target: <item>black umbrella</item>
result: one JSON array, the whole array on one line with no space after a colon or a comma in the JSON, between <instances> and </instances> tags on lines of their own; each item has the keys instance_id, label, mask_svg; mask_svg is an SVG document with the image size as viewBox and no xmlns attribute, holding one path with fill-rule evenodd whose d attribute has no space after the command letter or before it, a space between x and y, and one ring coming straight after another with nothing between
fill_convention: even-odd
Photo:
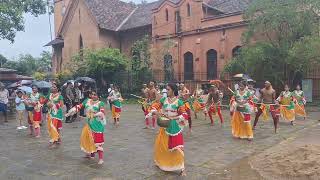
<instances>
[{"instance_id":1,"label":"black umbrella","mask_svg":"<svg viewBox=\"0 0 320 180\"><path fill-rule=\"evenodd\" d=\"M77 77L75 81L78 82L84 81L85 82L95 83L96 81L93 79L89 77L78 77L78 79Z\"/></svg>"},{"instance_id":2,"label":"black umbrella","mask_svg":"<svg viewBox=\"0 0 320 180\"><path fill-rule=\"evenodd\" d=\"M52 84L48 82L44 81L36 81L32 84L34 85L41 89L46 88L51 88L52 86Z\"/></svg>"}]
</instances>

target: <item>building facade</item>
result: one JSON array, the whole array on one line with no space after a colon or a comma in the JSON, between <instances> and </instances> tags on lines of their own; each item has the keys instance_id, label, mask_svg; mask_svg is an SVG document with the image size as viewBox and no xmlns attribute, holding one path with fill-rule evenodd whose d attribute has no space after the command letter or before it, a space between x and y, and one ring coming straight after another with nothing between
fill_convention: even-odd
<instances>
[{"instance_id":1,"label":"building facade","mask_svg":"<svg viewBox=\"0 0 320 180\"><path fill-rule=\"evenodd\" d=\"M224 67L241 46L241 35L245 29L246 24L242 18L242 13L248 6L250 0L161 0L151 3L145 3L138 5L123 2L119 0L55 0L55 4L54 9L55 13L55 32L56 38L46 45L53 47L52 69L53 73L57 73L67 68L66 64L71 60L72 56L76 54L82 49L95 49L109 47L118 48L129 57L131 57L131 47L135 41L140 39L146 35L150 36L150 46L156 51L152 51L153 60L152 65L153 72L160 74L157 80L176 80L180 81L193 80L207 80L220 78L220 75Z\"/></svg>"}]
</instances>

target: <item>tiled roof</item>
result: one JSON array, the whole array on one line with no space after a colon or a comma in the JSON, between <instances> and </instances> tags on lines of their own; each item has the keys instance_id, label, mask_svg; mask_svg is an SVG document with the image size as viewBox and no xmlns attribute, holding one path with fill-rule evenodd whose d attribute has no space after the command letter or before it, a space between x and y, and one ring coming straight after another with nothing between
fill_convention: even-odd
<instances>
[{"instance_id":1,"label":"tiled roof","mask_svg":"<svg viewBox=\"0 0 320 180\"><path fill-rule=\"evenodd\" d=\"M105 29L115 31L130 14L135 8L135 5L118 0L85 0L86 3L93 16L95 17L97 22L99 25L99 27Z\"/></svg>"},{"instance_id":2,"label":"tiled roof","mask_svg":"<svg viewBox=\"0 0 320 180\"><path fill-rule=\"evenodd\" d=\"M223 13L230 13L241 12L247 9L249 5L251 1L252 0L205 0L204 2L211 7Z\"/></svg>"},{"instance_id":3,"label":"tiled roof","mask_svg":"<svg viewBox=\"0 0 320 180\"><path fill-rule=\"evenodd\" d=\"M155 2L143 4L138 5L138 6L133 13L121 27L120 30L126 30L144 26L153 24L152 23L152 9L153 9L158 6L159 1L157 1Z\"/></svg>"},{"instance_id":4,"label":"tiled roof","mask_svg":"<svg viewBox=\"0 0 320 180\"><path fill-rule=\"evenodd\" d=\"M124 2L120 0L85 0L86 4L98 23L100 28L115 31L121 31L131 29L148 25L152 25L152 10L157 8L166 1L170 1L172 3L177 4L182 0L160 0L150 3L146 3L138 5L137 6L133 4ZM204 3L213 8L223 13L231 13L244 11L248 6L251 0L204 0Z\"/></svg>"}]
</instances>

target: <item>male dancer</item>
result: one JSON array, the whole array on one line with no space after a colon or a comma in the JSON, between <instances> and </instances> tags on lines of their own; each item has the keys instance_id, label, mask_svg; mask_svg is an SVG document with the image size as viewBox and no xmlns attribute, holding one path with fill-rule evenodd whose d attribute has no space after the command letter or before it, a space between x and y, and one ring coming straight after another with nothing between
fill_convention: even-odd
<instances>
[{"instance_id":1,"label":"male dancer","mask_svg":"<svg viewBox=\"0 0 320 180\"><path fill-rule=\"evenodd\" d=\"M265 88L264 88L260 90L261 98L261 103L265 104L266 106L270 106L269 110L271 113L273 119L275 131L276 134L279 120L280 112L279 114L278 104L279 104L276 100L276 92L272 87L270 82L266 80L265 84ZM263 112L262 109L261 105L259 109L258 107L258 111L256 114L255 120L254 123L253 128L254 130L258 122L259 118ZM277 103L276 104L276 105L273 104ZM272 104L274 105L269 105Z\"/></svg>"},{"instance_id":2,"label":"male dancer","mask_svg":"<svg viewBox=\"0 0 320 180\"><path fill-rule=\"evenodd\" d=\"M179 96L180 96L179 98L183 101L185 105L185 109L188 115L189 132L192 132L192 127L191 110L190 103L188 102L190 97L190 92L187 88L182 82L180 85L180 91Z\"/></svg>"},{"instance_id":3,"label":"male dancer","mask_svg":"<svg viewBox=\"0 0 320 180\"><path fill-rule=\"evenodd\" d=\"M214 124L213 116L211 115L215 115L217 113L220 119L221 124L222 126L224 121L223 119L221 111L221 101L223 97L223 93L214 85L212 85L209 91L208 98L207 102L208 110L209 117L211 121L211 126L215 125Z\"/></svg>"},{"instance_id":4,"label":"male dancer","mask_svg":"<svg viewBox=\"0 0 320 180\"><path fill-rule=\"evenodd\" d=\"M151 81L149 84L148 95L147 94L148 103L153 104L157 99L157 90L156 90L154 82ZM156 128L155 127L156 118L154 117L152 117L152 129ZM146 118L146 128L150 127L149 126L149 118Z\"/></svg>"}]
</instances>

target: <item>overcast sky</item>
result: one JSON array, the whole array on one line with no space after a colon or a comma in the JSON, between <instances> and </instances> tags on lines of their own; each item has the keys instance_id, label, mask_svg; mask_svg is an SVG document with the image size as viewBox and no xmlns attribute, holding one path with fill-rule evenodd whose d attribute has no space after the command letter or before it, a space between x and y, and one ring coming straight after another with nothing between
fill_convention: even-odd
<instances>
[{"instance_id":1,"label":"overcast sky","mask_svg":"<svg viewBox=\"0 0 320 180\"><path fill-rule=\"evenodd\" d=\"M34 17L30 15L26 14L25 17L25 32L18 32L16 36L15 41L12 45L9 40L0 40L0 54L1 54L10 59L15 58L19 56L19 54L26 54L28 53L34 56L39 56L42 51L47 50L51 51L51 47L43 47L46 43L50 42L50 33L49 26L48 15L43 15L38 17ZM138 3L142 0L132 0ZM146 0L149 2L155 1L153 0ZM54 27L52 25L52 31L54 31ZM52 22L53 25L53 18L51 18ZM129 2L129 0L126 1Z\"/></svg>"}]
</instances>

